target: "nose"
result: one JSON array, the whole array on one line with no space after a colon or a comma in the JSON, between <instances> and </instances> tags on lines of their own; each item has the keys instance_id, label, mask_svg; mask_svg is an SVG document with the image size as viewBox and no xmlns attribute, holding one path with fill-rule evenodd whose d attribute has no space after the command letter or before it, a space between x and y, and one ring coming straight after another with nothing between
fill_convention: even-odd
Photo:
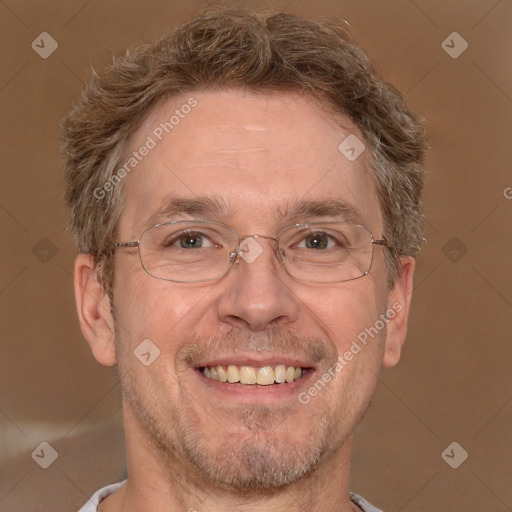
<instances>
[{"instance_id":1,"label":"nose","mask_svg":"<svg viewBox=\"0 0 512 512\"><path fill-rule=\"evenodd\" d=\"M298 319L300 304L298 299L292 290L293 286L292 279L288 275L279 260L276 253L276 242L271 239L262 240L269 237L247 237L241 244L238 251L238 259L220 284L222 290L218 300L218 315L220 320L233 326L247 329L253 331L261 331L266 329L292 323Z\"/></svg>"}]
</instances>

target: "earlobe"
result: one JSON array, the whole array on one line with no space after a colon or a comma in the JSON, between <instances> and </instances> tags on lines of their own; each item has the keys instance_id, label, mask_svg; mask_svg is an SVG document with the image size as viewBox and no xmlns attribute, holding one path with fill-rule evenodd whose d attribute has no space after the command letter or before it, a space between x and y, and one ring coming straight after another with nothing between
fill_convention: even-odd
<instances>
[{"instance_id":1,"label":"earlobe","mask_svg":"<svg viewBox=\"0 0 512 512\"><path fill-rule=\"evenodd\" d=\"M102 365L111 366L116 363L115 350L114 322L112 317L110 299L108 295L97 278L94 258L87 254L79 254L75 262L74 273L75 297L80 325L83 334L90 346L94 356Z\"/></svg>"},{"instance_id":2,"label":"earlobe","mask_svg":"<svg viewBox=\"0 0 512 512\"><path fill-rule=\"evenodd\" d=\"M409 256L400 258L400 272L393 288L390 292L388 298L388 315L389 319L387 327L386 342L382 366L393 366L399 362L402 347L406 337L408 317L412 298L413 286L413 278L415 267L415 259Z\"/></svg>"}]
</instances>

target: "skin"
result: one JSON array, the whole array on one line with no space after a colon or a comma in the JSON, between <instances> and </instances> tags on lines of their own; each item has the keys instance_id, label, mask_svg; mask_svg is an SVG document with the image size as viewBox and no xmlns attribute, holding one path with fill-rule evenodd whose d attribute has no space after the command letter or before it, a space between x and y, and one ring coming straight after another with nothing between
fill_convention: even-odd
<instances>
[{"instance_id":1,"label":"skin","mask_svg":"<svg viewBox=\"0 0 512 512\"><path fill-rule=\"evenodd\" d=\"M251 264L242 259L222 278L205 283L176 283L153 278L142 269L136 248L116 250L114 293L115 318L111 316L109 298L96 279L92 257L80 254L75 265L76 297L81 328L97 360L104 365L118 364L122 380L128 483L100 504L100 512L169 511L186 510L209 511L347 511L359 509L348 500L353 430L370 404L382 367L397 364L405 337L413 282L414 258L402 257L399 277L391 291L386 286L385 248L375 246L371 272L363 278L340 283L314 284L291 279L277 259L275 241L259 239L264 252ZM337 147L351 132L364 139L348 118L335 119L311 100L294 94L258 95L241 89L189 94L166 102L151 113L131 140L132 150L141 146L154 129L193 95L198 104L122 182L126 197L118 228L118 242L138 240L150 215L172 197L191 198L206 196L220 198L226 206L225 212L181 214L168 220L198 218L227 223L241 235L254 234L275 236L283 226L318 218L281 218L279 210L300 200L341 200L359 208L365 226L379 239L383 229L382 215L368 163L367 150L352 163L341 154ZM228 384L214 385L187 363L216 359L275 363L286 356L313 368L305 378L293 384L242 388ZM298 394L307 390L349 349L353 340L395 303L402 308L375 337L306 405L299 402ZM134 357L133 350L146 338L159 347L161 356L147 367ZM277 488L277 474L286 475ZM260 489L250 488L256 480Z\"/></svg>"}]
</instances>

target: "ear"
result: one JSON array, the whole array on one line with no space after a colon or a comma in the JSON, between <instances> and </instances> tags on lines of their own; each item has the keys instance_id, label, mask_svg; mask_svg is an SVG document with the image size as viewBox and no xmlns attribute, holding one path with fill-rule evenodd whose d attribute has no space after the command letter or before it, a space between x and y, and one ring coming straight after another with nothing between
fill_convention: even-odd
<instances>
[{"instance_id":1,"label":"ear","mask_svg":"<svg viewBox=\"0 0 512 512\"><path fill-rule=\"evenodd\" d=\"M401 257L399 263L399 274L393 288L388 295L388 309L387 313L389 320L387 326L387 332L385 348L383 360L383 366L393 366L399 362L402 347L406 337L408 317L413 290L413 278L415 267L415 261L413 257L408 256L406 257Z\"/></svg>"},{"instance_id":2,"label":"ear","mask_svg":"<svg viewBox=\"0 0 512 512\"><path fill-rule=\"evenodd\" d=\"M82 332L90 346L96 360L107 367L116 364L115 351L114 322L111 312L111 306L109 297L97 278L96 265L93 256L86 254L79 254L75 262L74 272L75 292L75 297L80 325Z\"/></svg>"}]
</instances>

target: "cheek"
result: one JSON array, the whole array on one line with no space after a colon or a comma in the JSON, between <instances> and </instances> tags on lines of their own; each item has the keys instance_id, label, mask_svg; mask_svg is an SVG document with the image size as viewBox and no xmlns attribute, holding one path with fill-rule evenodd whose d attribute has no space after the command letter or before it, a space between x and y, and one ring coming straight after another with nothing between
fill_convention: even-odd
<instances>
[{"instance_id":1,"label":"cheek","mask_svg":"<svg viewBox=\"0 0 512 512\"><path fill-rule=\"evenodd\" d=\"M301 294L301 299L311 314L312 319L322 330L335 347L339 354L343 354L354 340L368 329L373 326L378 319L380 314L385 311L385 302L377 299L377 285L369 275L361 279L350 282L341 283L334 287L309 290Z\"/></svg>"},{"instance_id":2,"label":"cheek","mask_svg":"<svg viewBox=\"0 0 512 512\"><path fill-rule=\"evenodd\" d=\"M204 315L204 305L207 301L210 287L185 285L157 279L147 274L143 272L132 272L131 278L126 280L115 289L114 301L118 328L123 330L124 336L124 342L133 348L144 339L150 339L164 352L173 352L192 335L196 333L193 326L197 326Z\"/></svg>"}]
</instances>

